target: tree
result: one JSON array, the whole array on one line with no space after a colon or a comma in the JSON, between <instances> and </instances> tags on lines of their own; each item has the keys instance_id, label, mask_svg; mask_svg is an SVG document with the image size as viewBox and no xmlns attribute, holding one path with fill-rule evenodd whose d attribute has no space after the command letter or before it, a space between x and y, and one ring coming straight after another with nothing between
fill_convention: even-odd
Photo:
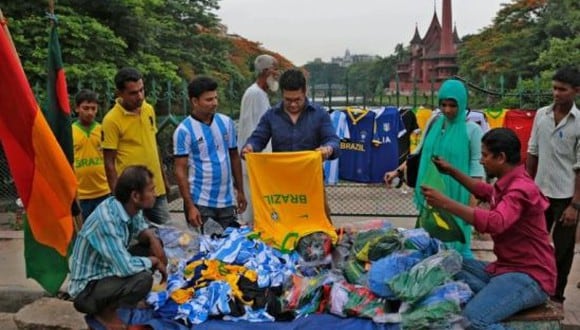
<instances>
[{"instance_id":1,"label":"tree","mask_svg":"<svg viewBox=\"0 0 580 330\"><path fill-rule=\"evenodd\" d=\"M105 81L112 86L112 78L119 67L134 66L144 74L148 89L154 80L160 82L170 81L175 85L181 85L183 80L189 81L194 75L203 74L214 76L219 81L221 104L237 108L241 94L254 74L248 70L248 62L260 53L274 53L285 68L292 64L279 54L262 49L257 42L247 53L239 55L237 38L227 35L214 11L219 8L217 0L58 0L55 10L59 20L63 60L69 82L69 92L74 95L79 81L87 83L94 80L103 86ZM9 21L11 32L29 81L42 84L45 79L46 48L49 24L44 15L48 8L47 1L3 1L0 5ZM148 91L154 95L160 91L161 84L157 84L159 90ZM243 65L235 61L243 57Z\"/></svg>"}]
</instances>

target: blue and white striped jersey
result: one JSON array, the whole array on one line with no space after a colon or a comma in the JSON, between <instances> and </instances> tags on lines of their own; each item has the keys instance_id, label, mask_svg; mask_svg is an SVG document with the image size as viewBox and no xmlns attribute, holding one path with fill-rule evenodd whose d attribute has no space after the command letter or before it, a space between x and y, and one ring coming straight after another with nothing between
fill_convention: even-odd
<instances>
[{"instance_id":1,"label":"blue and white striped jersey","mask_svg":"<svg viewBox=\"0 0 580 330\"><path fill-rule=\"evenodd\" d=\"M233 183L229 150L237 148L236 133L234 123L228 116L216 113L210 125L205 124L190 116L183 120L176 129L173 136L174 150L174 156L187 156L189 165L189 182L191 198L194 204L208 207L221 208L235 205L233 190Z\"/></svg>"},{"instance_id":2,"label":"blue and white striped jersey","mask_svg":"<svg viewBox=\"0 0 580 330\"><path fill-rule=\"evenodd\" d=\"M339 139L350 139L350 134L348 124L345 113L341 111L337 110L330 114L332 124ZM334 185L338 183L339 179L339 158L332 160L326 160L324 163L324 183L327 185Z\"/></svg>"}]
</instances>

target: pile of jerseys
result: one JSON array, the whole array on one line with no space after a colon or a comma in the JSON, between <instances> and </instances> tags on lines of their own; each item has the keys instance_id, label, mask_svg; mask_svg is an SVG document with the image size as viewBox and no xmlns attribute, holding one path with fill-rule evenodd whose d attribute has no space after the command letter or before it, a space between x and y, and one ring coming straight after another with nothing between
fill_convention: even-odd
<instances>
[{"instance_id":1,"label":"pile of jerseys","mask_svg":"<svg viewBox=\"0 0 580 330\"><path fill-rule=\"evenodd\" d=\"M315 257L319 262L305 261L297 251L285 254L264 244L247 227L229 228L218 238L200 237L200 253L191 258L181 260L171 270L165 290L150 293L147 299L157 318L176 321L188 327L210 320L265 322L288 321L315 313L333 314L342 317L366 318L382 324L401 324L403 328L416 329L427 328L434 324L447 328L460 319L461 306L473 295L466 284L453 281L453 277L461 268L462 257L454 251L444 250L442 242L432 238L422 229L405 230L392 228L387 222L374 229L359 231L338 229L339 241L327 255ZM329 238L315 234L305 246L325 246Z\"/></svg>"}]
</instances>

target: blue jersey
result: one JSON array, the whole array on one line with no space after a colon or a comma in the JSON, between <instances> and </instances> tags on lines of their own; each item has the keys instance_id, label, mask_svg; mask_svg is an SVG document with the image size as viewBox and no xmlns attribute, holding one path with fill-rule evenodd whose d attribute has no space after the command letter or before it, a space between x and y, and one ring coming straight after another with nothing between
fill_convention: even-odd
<instances>
[{"instance_id":1,"label":"blue jersey","mask_svg":"<svg viewBox=\"0 0 580 330\"><path fill-rule=\"evenodd\" d=\"M396 107L386 107L372 111L376 112L375 123L375 131L371 155L370 178L370 182L376 183L383 182L383 177L386 172L395 170L399 164L399 152L398 139L404 135L406 131L404 124Z\"/></svg>"},{"instance_id":2,"label":"blue jersey","mask_svg":"<svg viewBox=\"0 0 580 330\"><path fill-rule=\"evenodd\" d=\"M339 174L341 179L358 182L370 182L370 170L372 142L374 134L374 129L375 113L367 110L351 109L347 109L345 112L347 116L347 120L350 137L349 141L341 141L340 145L341 149L341 153L339 167Z\"/></svg>"},{"instance_id":3,"label":"blue jersey","mask_svg":"<svg viewBox=\"0 0 580 330\"><path fill-rule=\"evenodd\" d=\"M237 149L236 133L233 122L228 116L216 113L210 125L205 124L190 116L183 120L175 130L173 137L175 156L188 156L189 176L188 180L192 201L197 205L218 208L223 208L235 205L233 197L233 184L229 149Z\"/></svg>"},{"instance_id":4,"label":"blue jersey","mask_svg":"<svg viewBox=\"0 0 580 330\"><path fill-rule=\"evenodd\" d=\"M350 135L347 121L345 112L340 111L335 111L330 114L332 124L335 129L337 136L342 140L351 138ZM339 179L339 158L332 160L326 160L324 163L324 181L326 185L334 185L338 183Z\"/></svg>"}]
</instances>

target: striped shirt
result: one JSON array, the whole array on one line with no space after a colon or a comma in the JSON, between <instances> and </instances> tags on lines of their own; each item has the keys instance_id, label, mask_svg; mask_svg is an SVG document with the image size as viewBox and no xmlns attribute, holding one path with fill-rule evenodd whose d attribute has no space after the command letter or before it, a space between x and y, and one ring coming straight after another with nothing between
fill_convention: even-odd
<instances>
[{"instance_id":1,"label":"striped shirt","mask_svg":"<svg viewBox=\"0 0 580 330\"><path fill-rule=\"evenodd\" d=\"M69 294L75 298L87 285L91 281L113 276L120 277L130 276L151 268L152 264L149 258L132 256L127 249L132 239L136 239L141 232L149 227L140 211L131 218L127 213L122 204L113 197L109 197L99 205L87 219L76 238L71 256L69 260L70 273Z\"/></svg>"},{"instance_id":2,"label":"striped shirt","mask_svg":"<svg viewBox=\"0 0 580 330\"><path fill-rule=\"evenodd\" d=\"M336 110L330 114L331 121L337 135L341 139L349 139L350 135L347 121L345 112L340 111ZM324 163L324 180L326 185L336 185L339 180L339 158L332 160L326 160Z\"/></svg>"},{"instance_id":3,"label":"striped shirt","mask_svg":"<svg viewBox=\"0 0 580 330\"><path fill-rule=\"evenodd\" d=\"M194 204L208 207L219 208L234 206L233 189L233 183L229 150L237 148L236 134L234 122L227 116L216 112L210 126L190 116L183 120L178 126L173 136L174 148L174 157L188 157L189 173L188 181L192 200Z\"/></svg>"},{"instance_id":4,"label":"striped shirt","mask_svg":"<svg viewBox=\"0 0 580 330\"><path fill-rule=\"evenodd\" d=\"M541 189L545 196L558 199L569 198L574 195L575 183L575 170L580 170L580 112L575 103L571 110L556 126L554 118L553 105L539 109L535 117L528 146L528 153L538 157L538 166L535 181Z\"/></svg>"}]
</instances>

